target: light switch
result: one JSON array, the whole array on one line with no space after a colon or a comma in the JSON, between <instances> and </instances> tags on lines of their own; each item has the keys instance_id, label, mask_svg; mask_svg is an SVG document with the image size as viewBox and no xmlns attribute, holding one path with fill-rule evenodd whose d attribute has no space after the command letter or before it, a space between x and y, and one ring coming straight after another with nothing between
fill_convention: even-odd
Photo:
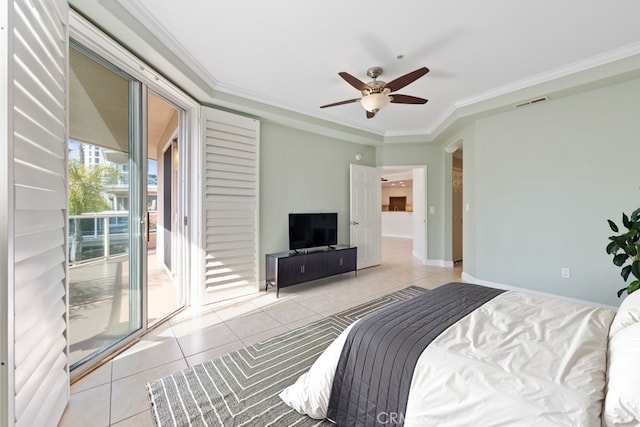
<instances>
[{"instance_id":1,"label":"light switch","mask_svg":"<svg viewBox=\"0 0 640 427\"><path fill-rule=\"evenodd\" d=\"M434 214L435 212L435 207L431 206L429 208L429 212L430 214Z\"/></svg>"}]
</instances>

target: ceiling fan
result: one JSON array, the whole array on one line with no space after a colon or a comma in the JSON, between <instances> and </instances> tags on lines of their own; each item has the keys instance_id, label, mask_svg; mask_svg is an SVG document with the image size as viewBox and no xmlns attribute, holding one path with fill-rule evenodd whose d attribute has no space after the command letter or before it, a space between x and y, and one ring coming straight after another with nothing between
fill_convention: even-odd
<instances>
[{"instance_id":1,"label":"ceiling fan","mask_svg":"<svg viewBox=\"0 0 640 427\"><path fill-rule=\"evenodd\" d=\"M372 67L367 70L367 75L373 79L370 83L365 83L346 72L341 72L337 74L355 88L361 91L363 98L356 98L329 104L321 106L320 108L331 107L356 102L360 102L365 109L367 118L373 118L377 112L384 108L390 103L413 104L424 104L429 100L412 96L392 93L408 85L429 72L428 67L423 67L395 79L388 83L377 79L383 72L382 67Z\"/></svg>"}]
</instances>

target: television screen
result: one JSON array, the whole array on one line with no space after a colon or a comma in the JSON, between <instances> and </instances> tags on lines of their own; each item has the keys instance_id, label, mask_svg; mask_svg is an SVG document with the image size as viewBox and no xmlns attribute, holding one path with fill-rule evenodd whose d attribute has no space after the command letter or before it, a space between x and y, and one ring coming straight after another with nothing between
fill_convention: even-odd
<instances>
[{"instance_id":1,"label":"television screen","mask_svg":"<svg viewBox=\"0 0 640 427\"><path fill-rule=\"evenodd\" d=\"M337 213L289 213L289 249L293 250L323 246L337 245Z\"/></svg>"}]
</instances>

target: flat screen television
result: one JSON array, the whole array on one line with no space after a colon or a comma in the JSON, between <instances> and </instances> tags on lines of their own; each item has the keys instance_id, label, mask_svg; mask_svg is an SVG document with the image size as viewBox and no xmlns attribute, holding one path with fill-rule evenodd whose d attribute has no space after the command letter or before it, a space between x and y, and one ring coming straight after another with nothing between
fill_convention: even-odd
<instances>
[{"instance_id":1,"label":"flat screen television","mask_svg":"<svg viewBox=\"0 0 640 427\"><path fill-rule=\"evenodd\" d=\"M289 249L294 250L324 246L331 246L337 244L337 213L289 213Z\"/></svg>"}]
</instances>

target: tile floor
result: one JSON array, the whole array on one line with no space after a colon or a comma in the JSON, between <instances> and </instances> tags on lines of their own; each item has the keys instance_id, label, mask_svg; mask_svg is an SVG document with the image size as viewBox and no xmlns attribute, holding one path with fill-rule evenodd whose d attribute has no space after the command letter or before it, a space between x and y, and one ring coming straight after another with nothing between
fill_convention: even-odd
<instances>
[{"instance_id":1,"label":"tile floor","mask_svg":"<svg viewBox=\"0 0 640 427\"><path fill-rule=\"evenodd\" d=\"M129 315L129 299L128 256L115 256L110 258L74 265L69 268L69 310L71 335L70 340L70 358L71 365L90 355L106 345L112 344L114 337L126 336L130 332ZM173 312L182 305L178 289L156 253L155 248L148 250L148 318L150 323Z\"/></svg>"},{"instance_id":2,"label":"tile floor","mask_svg":"<svg viewBox=\"0 0 640 427\"><path fill-rule=\"evenodd\" d=\"M282 289L278 300L273 289L240 300L186 310L151 332L128 350L71 385L71 399L59 426L115 426L119 427L134 426L138 427L153 426L145 386L147 382L164 376L298 327L396 290L412 285L433 288L448 282L460 280L461 265L451 268L423 266L411 256L412 241L407 239L383 238L382 265L358 271L357 277L348 274Z\"/></svg>"}]
</instances>

